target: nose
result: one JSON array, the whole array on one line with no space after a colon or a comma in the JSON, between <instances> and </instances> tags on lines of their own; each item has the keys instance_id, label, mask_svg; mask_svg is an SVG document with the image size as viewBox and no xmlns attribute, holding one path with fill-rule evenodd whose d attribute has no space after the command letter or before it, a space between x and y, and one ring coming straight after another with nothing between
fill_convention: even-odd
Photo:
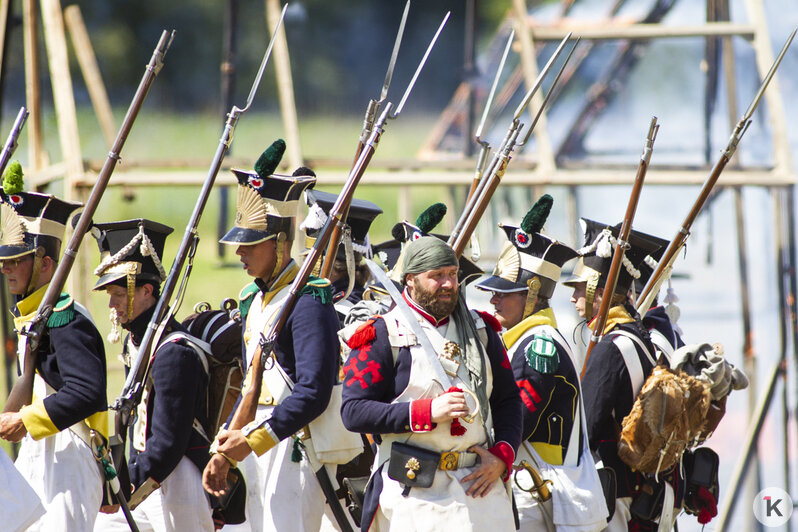
<instances>
[{"instance_id":1,"label":"nose","mask_svg":"<svg viewBox=\"0 0 798 532\"><path fill-rule=\"evenodd\" d=\"M238 257L243 257L245 253L245 251L244 246L238 246L236 249L236 255L240 256Z\"/></svg>"},{"instance_id":2,"label":"nose","mask_svg":"<svg viewBox=\"0 0 798 532\"><path fill-rule=\"evenodd\" d=\"M575 304L577 300L576 294L577 290L578 289L574 289L570 298L570 302L573 304Z\"/></svg>"},{"instance_id":3,"label":"nose","mask_svg":"<svg viewBox=\"0 0 798 532\"><path fill-rule=\"evenodd\" d=\"M489 301L489 303L496 307L501 298L500 297L499 298L498 293L493 292L491 297Z\"/></svg>"}]
</instances>

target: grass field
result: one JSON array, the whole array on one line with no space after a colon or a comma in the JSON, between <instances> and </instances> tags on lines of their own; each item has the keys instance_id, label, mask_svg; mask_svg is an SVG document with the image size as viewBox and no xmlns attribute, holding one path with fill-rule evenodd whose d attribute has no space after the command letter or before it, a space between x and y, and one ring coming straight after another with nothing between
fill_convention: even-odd
<instances>
[{"instance_id":1,"label":"grass field","mask_svg":"<svg viewBox=\"0 0 798 532\"><path fill-rule=\"evenodd\" d=\"M160 160L172 158L207 159L209 165L217 147L224 120L216 116L155 113L144 109L138 118L123 150L121 166L128 160ZM183 303L176 316L182 318L189 314L196 302L207 301L216 307L227 297L236 297L239 291L250 279L241 268L233 248L227 249L224 261L218 257L216 239L221 193L214 189L204 212L199 229L200 240ZM144 217L166 224L176 229L167 242L163 263L168 272L199 193L199 187L136 187L131 198L119 187L109 186L97 210L95 221L102 222ZM311 158L350 158L353 154L362 123L361 117L334 118L328 117L311 117L301 120L301 136L304 156ZM432 125L429 117L403 117L389 123L375 158L383 157L392 159L414 156ZM278 116L252 113L243 116L236 130L231 154L255 158L275 139L281 136L282 127ZM370 236L374 243L390 239L390 229L397 221L396 199L399 187L368 186L367 173L357 191L357 197L376 202L386 211L373 224ZM79 111L79 126L84 159L103 159L108 152L90 109ZM106 344L108 367L108 398L111 403L122 389L124 378L122 366L117 357L121 346ZM106 293L91 293L88 301L83 302L90 310L101 333L106 336L110 329ZM443 195L443 187L432 186L412 190L413 213L417 213ZM57 161L61 158L56 125L51 114L43 120L45 143L50 160ZM91 270L99 263L99 253L92 238L87 238L80 253L89 253ZM16 157L26 166L27 146L23 133ZM235 216L235 191L228 195L229 217ZM9 131L11 113L6 112L0 131ZM49 191L59 195L62 187L56 182ZM0 392L5 398L5 375L0 380ZM337 193L340 188L319 186L324 190ZM315 168L322 184L324 168ZM119 111L116 121L121 122L123 114ZM88 271L91 284L96 278Z\"/></svg>"}]
</instances>

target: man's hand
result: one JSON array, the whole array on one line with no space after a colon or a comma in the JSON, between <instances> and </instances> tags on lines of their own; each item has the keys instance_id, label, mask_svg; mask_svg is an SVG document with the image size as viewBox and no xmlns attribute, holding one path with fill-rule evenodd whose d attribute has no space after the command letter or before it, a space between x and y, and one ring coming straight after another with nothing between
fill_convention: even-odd
<instances>
[{"instance_id":1,"label":"man's hand","mask_svg":"<svg viewBox=\"0 0 798 532\"><path fill-rule=\"evenodd\" d=\"M217 437L218 445L216 451L221 453L233 460L240 461L247 457L252 451L241 430L222 430Z\"/></svg>"},{"instance_id":2,"label":"man's hand","mask_svg":"<svg viewBox=\"0 0 798 532\"><path fill-rule=\"evenodd\" d=\"M19 442L27 434L27 430L23 423L21 415L17 412L0 413L0 438L12 442Z\"/></svg>"},{"instance_id":3,"label":"man's hand","mask_svg":"<svg viewBox=\"0 0 798 532\"><path fill-rule=\"evenodd\" d=\"M207 492L217 497L221 497L226 493L227 483L227 475L230 468L230 463L222 456L218 454L212 454L210 459L203 472L202 479L202 485Z\"/></svg>"},{"instance_id":4,"label":"man's hand","mask_svg":"<svg viewBox=\"0 0 798 532\"><path fill-rule=\"evenodd\" d=\"M431 403L431 418L434 423L441 423L465 416L470 412L466 402L465 395L463 392L447 392L433 399Z\"/></svg>"},{"instance_id":5,"label":"man's hand","mask_svg":"<svg viewBox=\"0 0 798 532\"><path fill-rule=\"evenodd\" d=\"M480 446L474 445L467 450L479 454L481 465L473 472L462 479L462 483L474 481L472 485L467 490L466 494L473 497L485 497L491 490L496 481L502 477L506 469L506 464L500 459L487 450Z\"/></svg>"}]
</instances>

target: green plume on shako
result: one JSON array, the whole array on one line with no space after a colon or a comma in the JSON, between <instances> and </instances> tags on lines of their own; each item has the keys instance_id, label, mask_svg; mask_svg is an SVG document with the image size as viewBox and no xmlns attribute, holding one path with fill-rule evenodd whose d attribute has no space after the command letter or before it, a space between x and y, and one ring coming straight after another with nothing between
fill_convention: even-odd
<instances>
[{"instance_id":1,"label":"green plume on shako","mask_svg":"<svg viewBox=\"0 0 798 532\"><path fill-rule=\"evenodd\" d=\"M3 176L3 180L2 184L4 193L8 195L11 194L15 194L23 191L24 184L22 167L19 161L13 161L6 170Z\"/></svg>"},{"instance_id":2,"label":"green plume on shako","mask_svg":"<svg viewBox=\"0 0 798 532\"><path fill-rule=\"evenodd\" d=\"M277 139L261 154L254 167L259 176L264 177L273 175L279 164L286 149L286 142L282 139Z\"/></svg>"},{"instance_id":3,"label":"green plume on shako","mask_svg":"<svg viewBox=\"0 0 798 532\"><path fill-rule=\"evenodd\" d=\"M553 204L553 198L548 194L543 194L530 210L526 214L521 223L521 229L528 234L539 233L547 220Z\"/></svg>"},{"instance_id":4,"label":"green plume on shako","mask_svg":"<svg viewBox=\"0 0 798 532\"><path fill-rule=\"evenodd\" d=\"M443 203L435 203L426 209L417 217L415 225L417 226L422 233L429 234L441 221L447 212L447 206Z\"/></svg>"}]
</instances>

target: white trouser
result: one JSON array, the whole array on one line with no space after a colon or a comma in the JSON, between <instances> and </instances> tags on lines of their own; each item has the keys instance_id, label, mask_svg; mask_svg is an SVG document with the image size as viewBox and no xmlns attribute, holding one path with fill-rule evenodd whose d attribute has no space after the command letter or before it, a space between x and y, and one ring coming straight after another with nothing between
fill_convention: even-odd
<instances>
[{"instance_id":1,"label":"white trouser","mask_svg":"<svg viewBox=\"0 0 798 532\"><path fill-rule=\"evenodd\" d=\"M132 513L134 519L141 532L180 532L184 531L213 532L214 530L209 501L201 484L201 474L192 461L184 456L175 469L154 492L149 495ZM99 514L94 528L95 532L129 532L130 528L121 509L113 514Z\"/></svg>"},{"instance_id":2,"label":"white trouser","mask_svg":"<svg viewBox=\"0 0 798 532\"><path fill-rule=\"evenodd\" d=\"M45 511L40 499L16 468L5 452L0 451L0 493L0 522L5 530L12 532L21 532L43 515Z\"/></svg>"},{"instance_id":3,"label":"white trouser","mask_svg":"<svg viewBox=\"0 0 798 532\"><path fill-rule=\"evenodd\" d=\"M102 478L97 464L89 447L68 429L38 441L34 440L28 435L23 439L19 455L15 463L16 467L44 504L46 513L26 530L47 532L58 531L84 532L92 529L102 501Z\"/></svg>"},{"instance_id":4,"label":"white trouser","mask_svg":"<svg viewBox=\"0 0 798 532\"><path fill-rule=\"evenodd\" d=\"M609 532L626 532L628 529L628 523L631 518L630 507L632 501L632 497L620 497L616 499L615 510L614 514L607 527L604 531Z\"/></svg>"}]
</instances>

